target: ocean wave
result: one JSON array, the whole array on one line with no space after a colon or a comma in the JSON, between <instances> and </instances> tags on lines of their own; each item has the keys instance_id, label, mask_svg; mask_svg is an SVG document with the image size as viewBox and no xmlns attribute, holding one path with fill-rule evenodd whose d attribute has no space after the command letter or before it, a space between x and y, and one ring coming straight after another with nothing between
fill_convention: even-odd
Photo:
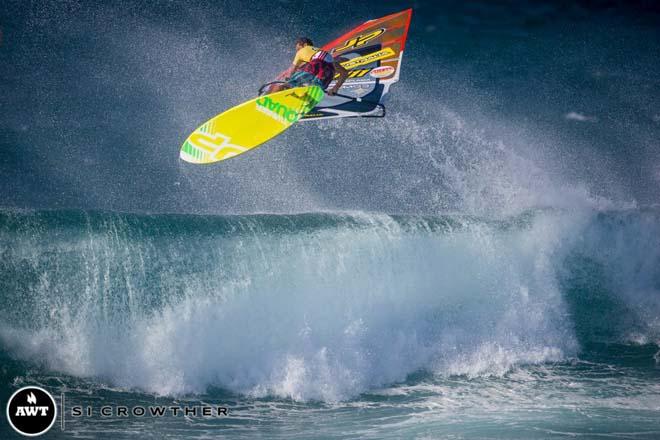
<instances>
[{"instance_id":1,"label":"ocean wave","mask_svg":"<svg viewBox=\"0 0 660 440\"><path fill-rule=\"evenodd\" d=\"M0 212L1 289L0 342L10 356L75 376L101 378L118 387L134 388L165 395L204 392L210 385L256 397L273 395L301 400L338 401L383 385L400 382L419 370L441 375L500 376L521 365L567 360L597 343L657 343L660 339L660 217L657 210L634 210L615 212L538 210L500 221L467 216L398 216L354 212L235 216L144 215L75 211L4 211Z\"/></svg>"}]
</instances>

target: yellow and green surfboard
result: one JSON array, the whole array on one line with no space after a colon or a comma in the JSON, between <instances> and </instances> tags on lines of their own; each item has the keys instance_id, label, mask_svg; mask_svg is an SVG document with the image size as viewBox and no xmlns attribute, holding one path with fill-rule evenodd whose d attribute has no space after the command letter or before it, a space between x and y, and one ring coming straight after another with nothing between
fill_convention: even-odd
<instances>
[{"instance_id":1,"label":"yellow and green surfboard","mask_svg":"<svg viewBox=\"0 0 660 440\"><path fill-rule=\"evenodd\" d=\"M324 97L324 91L319 86L304 86L285 90L253 99L230 109L218 115L197 128L184 142L180 151L180 158L187 162L198 164L208 164L231 158L257 147L283 132L318 104Z\"/></svg>"}]
</instances>

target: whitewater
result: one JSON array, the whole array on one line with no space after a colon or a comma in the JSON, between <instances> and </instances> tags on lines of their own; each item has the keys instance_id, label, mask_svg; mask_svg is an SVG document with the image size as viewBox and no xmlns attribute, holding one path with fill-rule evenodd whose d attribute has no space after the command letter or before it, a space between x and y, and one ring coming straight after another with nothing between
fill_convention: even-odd
<instances>
[{"instance_id":1,"label":"whitewater","mask_svg":"<svg viewBox=\"0 0 660 440\"><path fill-rule=\"evenodd\" d=\"M65 427L57 421L48 438L254 438L660 439L660 150L658 12L644 2L556 4L552 2L416 2L400 80L392 89L386 119L348 119L296 126L257 150L219 166L195 167L178 160L180 141L205 119L253 96L257 88L287 66L292 38L306 33L319 42L328 41L360 22L412 6L407 2L302 3L222 2L123 2L122 8L72 1L46 3L10 1L0 4L0 77L0 179L5 190L0 200L0 401L24 385L42 386L64 407ZM73 407L218 405L229 409L224 417L73 417ZM0 438L18 438L1 411Z\"/></svg>"},{"instance_id":2,"label":"whitewater","mask_svg":"<svg viewBox=\"0 0 660 440\"><path fill-rule=\"evenodd\" d=\"M532 407L534 411L582 412L591 417L605 417L609 411L647 411L626 422L632 433L647 425L656 430L659 392L660 302L651 294L660 275L660 212L646 211L572 212L538 209L498 222L471 216L394 216L367 213L229 216L144 215L71 211L3 211L0 220L4 303L0 333L5 353L63 375L65 390L81 379L114 390L139 390L158 396L203 396L215 388L219 400L239 397L275 405L303 405L302 412L358 407L375 398L384 418L390 405L407 409L397 437L420 428L411 421L421 416L446 427L448 413L465 412L471 417L486 417L483 413ZM48 373L28 373L31 382L47 380ZM541 437L549 432L532 423L527 429L538 429ZM348 413L343 423L356 423ZM373 437L383 437L380 425Z\"/></svg>"}]
</instances>

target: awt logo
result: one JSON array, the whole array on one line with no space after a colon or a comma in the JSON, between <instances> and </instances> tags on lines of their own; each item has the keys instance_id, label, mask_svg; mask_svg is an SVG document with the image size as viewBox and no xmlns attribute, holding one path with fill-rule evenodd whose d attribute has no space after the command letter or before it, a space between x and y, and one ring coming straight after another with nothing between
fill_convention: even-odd
<instances>
[{"instance_id":1,"label":"awt logo","mask_svg":"<svg viewBox=\"0 0 660 440\"><path fill-rule=\"evenodd\" d=\"M56 403L52 395L42 388L30 386L19 389L13 394L9 400L7 406L7 418L12 428L20 434L27 436L37 436L46 433L53 425L57 417L57 408Z\"/></svg>"}]
</instances>

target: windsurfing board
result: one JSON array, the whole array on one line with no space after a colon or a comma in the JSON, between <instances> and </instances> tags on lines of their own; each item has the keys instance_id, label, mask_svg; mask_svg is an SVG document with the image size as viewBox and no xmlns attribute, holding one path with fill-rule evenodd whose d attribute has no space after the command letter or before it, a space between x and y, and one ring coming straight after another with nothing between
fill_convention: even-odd
<instances>
[{"instance_id":1,"label":"windsurfing board","mask_svg":"<svg viewBox=\"0 0 660 440\"><path fill-rule=\"evenodd\" d=\"M323 90L317 86L304 86L285 90L256 98L234 107L216 116L203 124L190 134L181 147L180 158L186 162L198 164L208 164L228 159L246 152L277 136L299 120L325 97Z\"/></svg>"}]
</instances>

